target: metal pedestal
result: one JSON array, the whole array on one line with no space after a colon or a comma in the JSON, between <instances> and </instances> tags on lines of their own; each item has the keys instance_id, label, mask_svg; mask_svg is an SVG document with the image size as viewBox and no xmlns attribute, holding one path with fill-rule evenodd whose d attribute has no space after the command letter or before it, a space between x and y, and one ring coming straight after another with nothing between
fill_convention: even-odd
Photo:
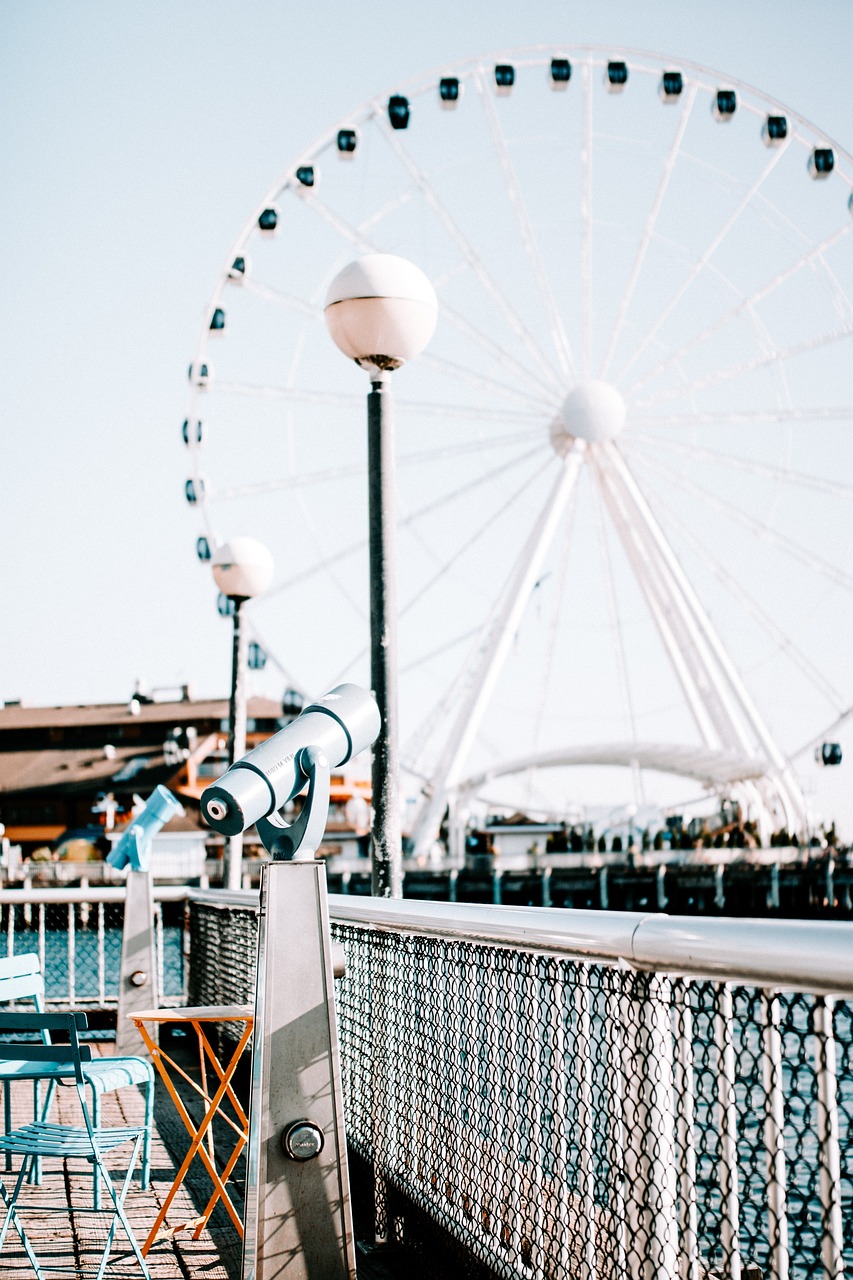
<instances>
[{"instance_id":1,"label":"metal pedestal","mask_svg":"<svg viewBox=\"0 0 853 1280\"><path fill-rule=\"evenodd\" d=\"M147 1056L147 1051L136 1028L129 1019L134 1012L150 1009L158 1003L157 969L154 936L154 914L151 872L131 870L127 875L116 1033L116 1050L117 1054Z\"/></svg>"},{"instance_id":2,"label":"metal pedestal","mask_svg":"<svg viewBox=\"0 0 853 1280\"><path fill-rule=\"evenodd\" d=\"M356 1272L350 1202L324 866L312 860L272 861L262 868L258 962L242 1280L355 1280Z\"/></svg>"}]
</instances>

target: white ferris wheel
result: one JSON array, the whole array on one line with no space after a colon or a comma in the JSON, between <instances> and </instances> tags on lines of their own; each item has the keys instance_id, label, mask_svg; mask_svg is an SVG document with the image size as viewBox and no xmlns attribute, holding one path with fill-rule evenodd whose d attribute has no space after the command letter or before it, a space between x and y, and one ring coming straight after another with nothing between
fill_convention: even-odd
<instances>
[{"instance_id":1,"label":"white ferris wheel","mask_svg":"<svg viewBox=\"0 0 853 1280\"><path fill-rule=\"evenodd\" d=\"M250 611L256 636L296 686L315 696L342 678L369 683L365 375L333 349L322 316L327 285L346 262L363 253L389 252L412 259L432 279L440 304L437 334L426 352L396 375L401 752L416 844L432 839L447 805L462 810L475 799L538 815L603 804L678 806L705 796L734 796L763 830L805 831L813 820L801 778L814 748L853 706L853 669L847 656L853 601L853 350L853 159L794 111L733 78L666 55L589 47L518 49L443 69L365 102L287 166L247 219L217 278L190 370L187 501L200 518L196 550L201 561L232 534L258 536L274 550L278 582Z\"/></svg>"}]
</instances>

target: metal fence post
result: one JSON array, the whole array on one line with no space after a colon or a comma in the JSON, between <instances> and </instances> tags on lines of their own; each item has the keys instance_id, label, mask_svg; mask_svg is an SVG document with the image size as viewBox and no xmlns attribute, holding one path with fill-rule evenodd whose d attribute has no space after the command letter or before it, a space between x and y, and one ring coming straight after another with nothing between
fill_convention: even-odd
<instances>
[{"instance_id":1,"label":"metal fence post","mask_svg":"<svg viewBox=\"0 0 853 1280\"><path fill-rule=\"evenodd\" d=\"M148 1009L157 1004L157 966L154 938L154 910L151 872L128 869L127 876L119 983L118 1005L116 1031L116 1050L118 1054L148 1055L143 1042L130 1017L136 1011Z\"/></svg>"},{"instance_id":2,"label":"metal fence post","mask_svg":"<svg viewBox=\"0 0 853 1280\"><path fill-rule=\"evenodd\" d=\"M625 1162L626 1166L629 1273L638 1280L676 1280L679 1274L676 1244L678 1239L673 1084L674 1051L671 1018L671 981L661 975L634 975L626 985L628 997L624 1002L623 1070L626 1084L625 1110L626 1118Z\"/></svg>"},{"instance_id":3,"label":"metal fence post","mask_svg":"<svg viewBox=\"0 0 853 1280\"><path fill-rule=\"evenodd\" d=\"M789 1250L786 1196L787 1177L784 1141L784 1104L779 999L774 993L764 992L762 996L764 1023L762 1038L763 1081L766 1100L764 1135L768 1175L768 1230L770 1249L770 1280L788 1280L789 1268Z\"/></svg>"},{"instance_id":4,"label":"metal fence post","mask_svg":"<svg viewBox=\"0 0 853 1280\"><path fill-rule=\"evenodd\" d=\"M736 1075L732 1025L733 1019L732 992L729 984L722 984L717 991L715 1022L715 1036L718 1058L718 1075L717 1079L720 1141L719 1156L719 1170L721 1205L720 1235L723 1254L724 1272L728 1280L741 1280L741 1259L739 1243L740 1217L740 1200L738 1176Z\"/></svg>"},{"instance_id":5,"label":"metal fence post","mask_svg":"<svg viewBox=\"0 0 853 1280\"><path fill-rule=\"evenodd\" d=\"M325 884L325 867L321 862L273 860L262 867L245 1222L242 1280L314 1280L355 1280L356 1271L347 1168L340 1065L334 1005L333 972Z\"/></svg>"},{"instance_id":6,"label":"metal fence post","mask_svg":"<svg viewBox=\"0 0 853 1280\"><path fill-rule=\"evenodd\" d=\"M677 1128L680 1238L679 1253L681 1280L699 1280L698 1225L696 1189L696 1167L693 1022L689 988L687 980L675 980L675 1017L677 1050L675 1068L675 1097Z\"/></svg>"},{"instance_id":7,"label":"metal fence post","mask_svg":"<svg viewBox=\"0 0 853 1280\"><path fill-rule=\"evenodd\" d=\"M817 1092L817 1114L819 1178L822 1223L821 1258L825 1280L836 1280L843 1275L843 1234L840 1193L841 1177L837 1099L836 1052L833 1023L834 1003L831 997L817 997L814 1006L814 1049Z\"/></svg>"}]
</instances>

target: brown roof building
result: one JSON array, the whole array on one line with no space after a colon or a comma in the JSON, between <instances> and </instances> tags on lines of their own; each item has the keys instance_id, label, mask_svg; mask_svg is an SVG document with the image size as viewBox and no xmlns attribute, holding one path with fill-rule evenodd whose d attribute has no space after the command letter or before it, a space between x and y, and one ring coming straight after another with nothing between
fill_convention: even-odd
<instances>
[{"instance_id":1,"label":"brown roof building","mask_svg":"<svg viewBox=\"0 0 853 1280\"><path fill-rule=\"evenodd\" d=\"M27 708L13 703L0 708L0 819L11 842L21 844L25 854L38 845L57 842L68 832L105 826L114 819L117 828L129 820L135 796L146 798L157 784L163 784L181 799L188 813L169 824L170 830L199 828L198 801L202 790L225 769L229 704L227 700L192 700L188 696L176 701L150 701L136 697L127 704ZM285 724L280 705L270 699L253 698L249 700L247 734L249 748ZM102 802L111 797L105 810Z\"/></svg>"}]
</instances>

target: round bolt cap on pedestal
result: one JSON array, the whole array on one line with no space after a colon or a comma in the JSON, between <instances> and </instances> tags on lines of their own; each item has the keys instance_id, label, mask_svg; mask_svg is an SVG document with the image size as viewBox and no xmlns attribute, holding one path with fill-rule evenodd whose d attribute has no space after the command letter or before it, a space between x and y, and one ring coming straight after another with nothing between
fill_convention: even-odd
<instances>
[{"instance_id":1,"label":"round bolt cap on pedestal","mask_svg":"<svg viewBox=\"0 0 853 1280\"><path fill-rule=\"evenodd\" d=\"M300 1162L308 1161L320 1154L324 1145L324 1135L322 1131L316 1124L304 1119L291 1123L282 1133L281 1144L284 1154L290 1159Z\"/></svg>"}]
</instances>

